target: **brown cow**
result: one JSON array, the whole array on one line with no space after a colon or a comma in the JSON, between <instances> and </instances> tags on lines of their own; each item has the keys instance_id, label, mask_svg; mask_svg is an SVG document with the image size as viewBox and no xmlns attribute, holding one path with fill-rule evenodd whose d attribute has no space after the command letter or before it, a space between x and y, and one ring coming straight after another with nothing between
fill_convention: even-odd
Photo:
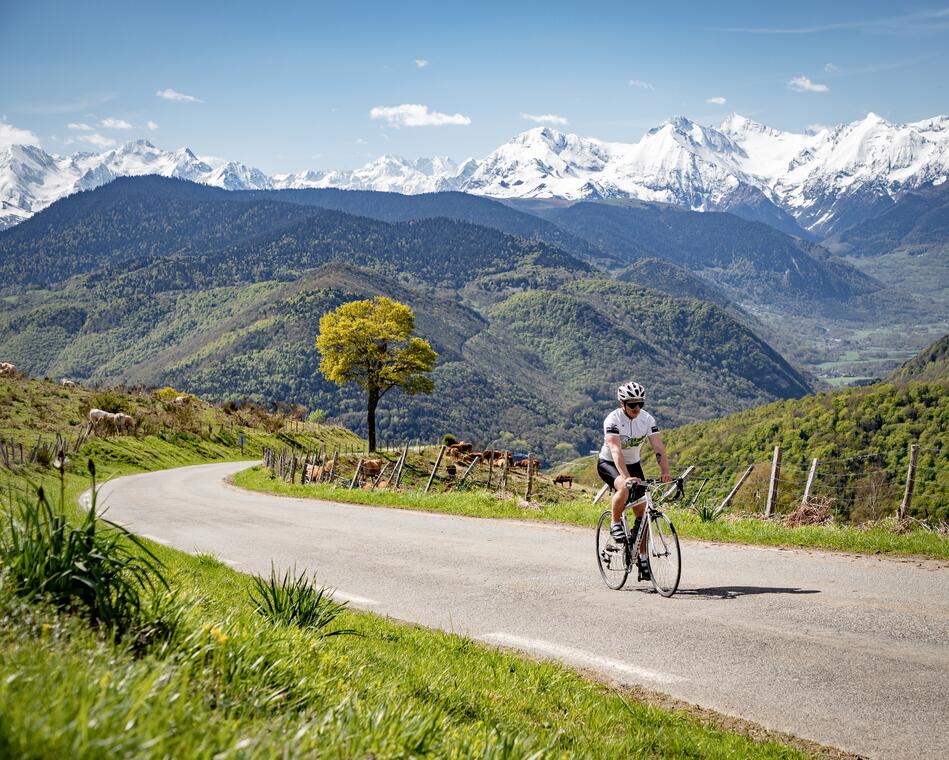
<instances>
[{"instance_id":1,"label":"brown cow","mask_svg":"<svg viewBox=\"0 0 949 760\"><path fill-rule=\"evenodd\" d=\"M556 484L566 484L566 487L572 489L572 484L574 479L574 475L561 474L556 476L552 481Z\"/></svg>"}]
</instances>

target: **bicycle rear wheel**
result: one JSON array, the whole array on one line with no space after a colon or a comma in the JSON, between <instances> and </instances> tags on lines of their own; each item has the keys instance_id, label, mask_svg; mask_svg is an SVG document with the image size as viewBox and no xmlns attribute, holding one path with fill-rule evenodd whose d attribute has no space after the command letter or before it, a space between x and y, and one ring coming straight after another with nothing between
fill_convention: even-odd
<instances>
[{"instance_id":1,"label":"bicycle rear wheel","mask_svg":"<svg viewBox=\"0 0 949 760\"><path fill-rule=\"evenodd\" d=\"M664 597L671 597L677 589L681 573L681 557L678 538L673 524L665 514L657 511L650 515L649 535L647 545L647 556L652 583L657 592Z\"/></svg>"},{"instance_id":2,"label":"bicycle rear wheel","mask_svg":"<svg viewBox=\"0 0 949 760\"><path fill-rule=\"evenodd\" d=\"M630 571L630 556L627 544L619 544L610 537L611 520L611 510L607 510L600 516L596 533L596 547L598 567L605 583L610 589L617 590L621 589L625 583Z\"/></svg>"}]
</instances>

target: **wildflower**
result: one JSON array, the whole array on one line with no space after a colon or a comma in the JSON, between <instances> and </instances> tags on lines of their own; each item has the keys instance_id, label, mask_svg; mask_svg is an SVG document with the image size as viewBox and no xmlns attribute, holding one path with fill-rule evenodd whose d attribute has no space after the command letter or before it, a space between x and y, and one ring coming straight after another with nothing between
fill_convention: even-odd
<instances>
[{"instance_id":1,"label":"wildflower","mask_svg":"<svg viewBox=\"0 0 949 760\"><path fill-rule=\"evenodd\" d=\"M219 628L215 627L210 629L210 634L212 638L214 638L217 643L222 645L227 642L229 637Z\"/></svg>"}]
</instances>

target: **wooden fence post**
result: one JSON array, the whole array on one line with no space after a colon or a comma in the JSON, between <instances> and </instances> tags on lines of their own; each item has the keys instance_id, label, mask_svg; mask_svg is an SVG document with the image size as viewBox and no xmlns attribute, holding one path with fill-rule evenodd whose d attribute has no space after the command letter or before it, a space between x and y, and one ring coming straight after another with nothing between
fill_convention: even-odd
<instances>
[{"instance_id":1,"label":"wooden fence post","mask_svg":"<svg viewBox=\"0 0 949 760\"><path fill-rule=\"evenodd\" d=\"M290 484L294 483L297 467L297 457L295 452L291 452L291 466L289 480Z\"/></svg>"},{"instance_id":2,"label":"wooden fence post","mask_svg":"<svg viewBox=\"0 0 949 760\"><path fill-rule=\"evenodd\" d=\"M819 460L815 457L812 461L807 480L801 504L804 506L808 503Z\"/></svg>"},{"instance_id":3,"label":"wooden fence post","mask_svg":"<svg viewBox=\"0 0 949 760\"><path fill-rule=\"evenodd\" d=\"M490 491L492 481L494 460L494 456L493 451L488 462L489 469L486 487Z\"/></svg>"},{"instance_id":4,"label":"wooden fence post","mask_svg":"<svg viewBox=\"0 0 949 760\"><path fill-rule=\"evenodd\" d=\"M532 453L528 451L527 462L527 482L525 492L525 500L529 501L531 494L533 479Z\"/></svg>"},{"instance_id":5,"label":"wooden fence post","mask_svg":"<svg viewBox=\"0 0 949 760\"><path fill-rule=\"evenodd\" d=\"M771 516L776 505L779 478L782 452L780 445L775 445L769 485L768 499L766 503L765 516Z\"/></svg>"},{"instance_id":6,"label":"wooden fence post","mask_svg":"<svg viewBox=\"0 0 949 760\"><path fill-rule=\"evenodd\" d=\"M349 487L349 490L352 490L355 486L362 468L363 460L361 455L357 463L357 467L352 480Z\"/></svg>"},{"instance_id":7,"label":"wooden fence post","mask_svg":"<svg viewBox=\"0 0 949 760\"><path fill-rule=\"evenodd\" d=\"M405 463L407 456L408 450L408 446L404 444L401 457L401 463L396 480L395 487L397 488L400 486L404 471L405 467Z\"/></svg>"},{"instance_id":8,"label":"wooden fence post","mask_svg":"<svg viewBox=\"0 0 949 760\"><path fill-rule=\"evenodd\" d=\"M722 502L719 508L721 510L726 509L745 481L754 469L754 464L750 464L741 476L736 484Z\"/></svg>"},{"instance_id":9,"label":"wooden fence post","mask_svg":"<svg viewBox=\"0 0 949 760\"><path fill-rule=\"evenodd\" d=\"M481 455L476 455L471 462L458 483L458 487L463 485L477 463L481 459Z\"/></svg>"},{"instance_id":10,"label":"wooden fence post","mask_svg":"<svg viewBox=\"0 0 949 760\"><path fill-rule=\"evenodd\" d=\"M506 491L509 465L508 452L504 451L502 457L501 473L499 476L499 492L503 494Z\"/></svg>"},{"instance_id":11,"label":"wooden fence post","mask_svg":"<svg viewBox=\"0 0 949 760\"><path fill-rule=\"evenodd\" d=\"M915 474L917 465L919 448L919 444L911 444L909 454L910 454L905 491L903 498L898 511L898 517L900 520L905 519L910 508L915 486Z\"/></svg>"},{"instance_id":12,"label":"wooden fence post","mask_svg":"<svg viewBox=\"0 0 949 760\"><path fill-rule=\"evenodd\" d=\"M335 447L333 457L331 462L329 471L327 481L331 483L335 474L335 468L338 460L339 448Z\"/></svg>"},{"instance_id":13,"label":"wooden fence post","mask_svg":"<svg viewBox=\"0 0 949 760\"><path fill-rule=\"evenodd\" d=\"M425 494L429 492L434 478L444 453L446 449L446 445L442 445L440 450L437 456L434 466L429 479L424 490Z\"/></svg>"}]
</instances>

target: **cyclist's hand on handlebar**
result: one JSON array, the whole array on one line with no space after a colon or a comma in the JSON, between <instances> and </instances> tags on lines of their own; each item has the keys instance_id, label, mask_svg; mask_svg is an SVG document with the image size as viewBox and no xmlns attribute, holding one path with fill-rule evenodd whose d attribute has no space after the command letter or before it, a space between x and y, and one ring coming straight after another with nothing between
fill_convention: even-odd
<instances>
[{"instance_id":1,"label":"cyclist's hand on handlebar","mask_svg":"<svg viewBox=\"0 0 949 760\"><path fill-rule=\"evenodd\" d=\"M633 485L638 484L642 481L636 477L629 477L626 481L626 488L631 489Z\"/></svg>"},{"instance_id":2,"label":"cyclist's hand on handlebar","mask_svg":"<svg viewBox=\"0 0 949 760\"><path fill-rule=\"evenodd\" d=\"M661 479L663 483L667 483L672 482L673 479L670 474L667 473L662 475Z\"/></svg>"}]
</instances>

